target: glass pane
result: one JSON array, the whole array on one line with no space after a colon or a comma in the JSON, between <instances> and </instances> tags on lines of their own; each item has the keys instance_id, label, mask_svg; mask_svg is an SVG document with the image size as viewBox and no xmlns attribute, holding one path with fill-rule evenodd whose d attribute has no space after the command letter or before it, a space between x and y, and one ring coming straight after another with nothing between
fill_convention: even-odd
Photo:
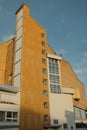
<instances>
[{"instance_id":1,"label":"glass pane","mask_svg":"<svg viewBox=\"0 0 87 130\"><path fill-rule=\"evenodd\" d=\"M18 117L18 113L17 112L13 112L13 118L17 118Z\"/></svg>"},{"instance_id":2,"label":"glass pane","mask_svg":"<svg viewBox=\"0 0 87 130\"><path fill-rule=\"evenodd\" d=\"M6 119L6 122L11 122L11 119Z\"/></svg>"},{"instance_id":3,"label":"glass pane","mask_svg":"<svg viewBox=\"0 0 87 130\"><path fill-rule=\"evenodd\" d=\"M11 118L12 116L12 112L7 112L7 117Z\"/></svg>"},{"instance_id":4,"label":"glass pane","mask_svg":"<svg viewBox=\"0 0 87 130\"><path fill-rule=\"evenodd\" d=\"M47 90L43 90L43 95L47 96L48 94Z\"/></svg>"},{"instance_id":5,"label":"glass pane","mask_svg":"<svg viewBox=\"0 0 87 130\"><path fill-rule=\"evenodd\" d=\"M5 121L5 111L0 111L0 120L1 122Z\"/></svg>"}]
</instances>

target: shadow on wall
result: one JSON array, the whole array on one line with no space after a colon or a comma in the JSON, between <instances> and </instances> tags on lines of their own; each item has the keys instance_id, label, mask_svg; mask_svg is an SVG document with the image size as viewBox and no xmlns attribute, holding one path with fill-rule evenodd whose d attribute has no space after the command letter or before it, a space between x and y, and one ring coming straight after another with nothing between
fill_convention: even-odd
<instances>
[{"instance_id":1,"label":"shadow on wall","mask_svg":"<svg viewBox=\"0 0 87 130\"><path fill-rule=\"evenodd\" d=\"M75 122L74 113L70 111L65 111L65 115L67 123L68 130L76 130Z\"/></svg>"},{"instance_id":2,"label":"shadow on wall","mask_svg":"<svg viewBox=\"0 0 87 130\"><path fill-rule=\"evenodd\" d=\"M39 108L39 110L37 110L37 105L39 105L35 102L34 104L29 104L25 103L25 106L21 108L20 113L20 126L19 124L20 130L44 130L43 126L49 124L49 117L45 117L43 116L47 114L43 113L41 113L41 109L43 108ZM32 110L30 107L31 105L33 108Z\"/></svg>"}]
</instances>

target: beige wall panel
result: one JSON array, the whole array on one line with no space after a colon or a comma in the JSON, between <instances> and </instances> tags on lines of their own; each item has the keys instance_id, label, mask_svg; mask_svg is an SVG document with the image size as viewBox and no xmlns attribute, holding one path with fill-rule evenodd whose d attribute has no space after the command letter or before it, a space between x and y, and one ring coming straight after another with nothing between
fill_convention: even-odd
<instances>
[{"instance_id":1,"label":"beige wall panel","mask_svg":"<svg viewBox=\"0 0 87 130\"><path fill-rule=\"evenodd\" d=\"M21 61L17 62L14 66L14 76L15 76L21 73Z\"/></svg>"},{"instance_id":2,"label":"beige wall panel","mask_svg":"<svg viewBox=\"0 0 87 130\"><path fill-rule=\"evenodd\" d=\"M1 93L1 97L0 100L3 101L14 103L16 104L18 101L18 96L17 98L16 94L11 94Z\"/></svg>"},{"instance_id":3,"label":"beige wall panel","mask_svg":"<svg viewBox=\"0 0 87 130\"><path fill-rule=\"evenodd\" d=\"M18 75L15 77L14 78L14 86L19 87L20 87L20 77L22 76Z\"/></svg>"},{"instance_id":4,"label":"beige wall panel","mask_svg":"<svg viewBox=\"0 0 87 130\"><path fill-rule=\"evenodd\" d=\"M53 94L50 93L50 114L51 124L53 124L53 119L58 119L58 120L60 124L66 122L64 123L68 123L68 130L70 130L71 126L73 126L74 130L76 130L75 126L74 117L73 105L72 100L72 95L64 94L55 94L51 93Z\"/></svg>"},{"instance_id":5,"label":"beige wall panel","mask_svg":"<svg viewBox=\"0 0 87 130\"><path fill-rule=\"evenodd\" d=\"M22 18L18 20L16 27L16 31L17 30L22 26L23 22L23 16Z\"/></svg>"},{"instance_id":6,"label":"beige wall panel","mask_svg":"<svg viewBox=\"0 0 87 130\"><path fill-rule=\"evenodd\" d=\"M18 31L17 29L16 36L16 41L18 39L22 36L23 28L21 27Z\"/></svg>"},{"instance_id":7,"label":"beige wall panel","mask_svg":"<svg viewBox=\"0 0 87 130\"><path fill-rule=\"evenodd\" d=\"M18 111L18 105L13 105L0 103L0 112L1 110L4 111Z\"/></svg>"},{"instance_id":8,"label":"beige wall panel","mask_svg":"<svg viewBox=\"0 0 87 130\"><path fill-rule=\"evenodd\" d=\"M19 49L15 54L15 63L17 63L20 59L21 61L21 49Z\"/></svg>"},{"instance_id":9,"label":"beige wall panel","mask_svg":"<svg viewBox=\"0 0 87 130\"><path fill-rule=\"evenodd\" d=\"M15 50L16 51L22 47L22 38L20 38L20 39L16 41Z\"/></svg>"},{"instance_id":10,"label":"beige wall panel","mask_svg":"<svg viewBox=\"0 0 87 130\"><path fill-rule=\"evenodd\" d=\"M18 21L23 15L23 7L17 14L16 20Z\"/></svg>"}]
</instances>

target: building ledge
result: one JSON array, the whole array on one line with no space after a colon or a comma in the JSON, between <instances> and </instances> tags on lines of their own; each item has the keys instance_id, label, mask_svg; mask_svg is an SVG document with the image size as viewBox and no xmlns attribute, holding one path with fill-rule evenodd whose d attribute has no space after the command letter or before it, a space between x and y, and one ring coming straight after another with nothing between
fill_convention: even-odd
<instances>
[{"instance_id":1,"label":"building ledge","mask_svg":"<svg viewBox=\"0 0 87 130\"><path fill-rule=\"evenodd\" d=\"M48 124L50 125L44 125L44 127L45 129L52 128L54 129L59 128L62 126L60 125L52 125Z\"/></svg>"},{"instance_id":2,"label":"building ledge","mask_svg":"<svg viewBox=\"0 0 87 130\"><path fill-rule=\"evenodd\" d=\"M1 129L8 128L6 129L11 128L19 128L19 125L0 125L0 129Z\"/></svg>"},{"instance_id":3,"label":"building ledge","mask_svg":"<svg viewBox=\"0 0 87 130\"><path fill-rule=\"evenodd\" d=\"M59 60L62 60L62 57L60 55L48 54L47 53L47 57Z\"/></svg>"},{"instance_id":4,"label":"building ledge","mask_svg":"<svg viewBox=\"0 0 87 130\"><path fill-rule=\"evenodd\" d=\"M19 88L17 87L4 84L0 84L0 91L3 91L15 93L19 92Z\"/></svg>"},{"instance_id":5,"label":"building ledge","mask_svg":"<svg viewBox=\"0 0 87 130\"><path fill-rule=\"evenodd\" d=\"M0 122L0 129L4 129L13 128L19 128L19 123L17 122Z\"/></svg>"},{"instance_id":6,"label":"building ledge","mask_svg":"<svg viewBox=\"0 0 87 130\"><path fill-rule=\"evenodd\" d=\"M72 94L73 95L74 94L74 90L71 88L66 88L62 87L62 93L67 94Z\"/></svg>"},{"instance_id":7,"label":"building ledge","mask_svg":"<svg viewBox=\"0 0 87 130\"><path fill-rule=\"evenodd\" d=\"M79 119L74 121L76 122L74 123L86 123L87 125L87 119Z\"/></svg>"}]
</instances>

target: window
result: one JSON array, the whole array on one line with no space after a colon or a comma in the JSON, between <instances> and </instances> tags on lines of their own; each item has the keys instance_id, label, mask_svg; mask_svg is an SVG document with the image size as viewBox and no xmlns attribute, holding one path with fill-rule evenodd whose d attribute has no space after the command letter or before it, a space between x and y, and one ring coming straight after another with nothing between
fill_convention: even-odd
<instances>
[{"instance_id":1,"label":"window","mask_svg":"<svg viewBox=\"0 0 87 130\"><path fill-rule=\"evenodd\" d=\"M42 71L43 74L46 74L47 73L45 68L43 68Z\"/></svg>"},{"instance_id":2,"label":"window","mask_svg":"<svg viewBox=\"0 0 87 130\"><path fill-rule=\"evenodd\" d=\"M46 85L47 85L47 79L43 79L43 84Z\"/></svg>"},{"instance_id":3,"label":"window","mask_svg":"<svg viewBox=\"0 0 87 130\"><path fill-rule=\"evenodd\" d=\"M44 50L42 50L42 54L45 55L46 55L46 51Z\"/></svg>"},{"instance_id":4,"label":"window","mask_svg":"<svg viewBox=\"0 0 87 130\"><path fill-rule=\"evenodd\" d=\"M55 83L60 83L59 76L60 75L50 74L50 82Z\"/></svg>"},{"instance_id":5,"label":"window","mask_svg":"<svg viewBox=\"0 0 87 130\"><path fill-rule=\"evenodd\" d=\"M7 118L11 118L12 116L12 112L7 112Z\"/></svg>"},{"instance_id":6,"label":"window","mask_svg":"<svg viewBox=\"0 0 87 130\"><path fill-rule=\"evenodd\" d=\"M48 91L47 90L43 90L43 95L46 96L48 95Z\"/></svg>"},{"instance_id":7,"label":"window","mask_svg":"<svg viewBox=\"0 0 87 130\"><path fill-rule=\"evenodd\" d=\"M17 122L18 120L18 112L5 111L0 111L0 122L6 122L4 121L9 122Z\"/></svg>"},{"instance_id":8,"label":"window","mask_svg":"<svg viewBox=\"0 0 87 130\"><path fill-rule=\"evenodd\" d=\"M49 72L52 73L59 74L59 73L58 60L50 58L49 59Z\"/></svg>"},{"instance_id":9,"label":"window","mask_svg":"<svg viewBox=\"0 0 87 130\"><path fill-rule=\"evenodd\" d=\"M85 110L75 107L74 108L75 118L78 119L86 119L86 114Z\"/></svg>"},{"instance_id":10,"label":"window","mask_svg":"<svg viewBox=\"0 0 87 130\"><path fill-rule=\"evenodd\" d=\"M18 112L5 112L7 113L6 120L8 122L17 122L18 116Z\"/></svg>"},{"instance_id":11,"label":"window","mask_svg":"<svg viewBox=\"0 0 87 130\"><path fill-rule=\"evenodd\" d=\"M80 109L81 117L82 119L86 119L86 114L85 110Z\"/></svg>"},{"instance_id":12,"label":"window","mask_svg":"<svg viewBox=\"0 0 87 130\"><path fill-rule=\"evenodd\" d=\"M80 119L81 118L80 113L80 109L76 107L74 107L75 118L78 119Z\"/></svg>"},{"instance_id":13,"label":"window","mask_svg":"<svg viewBox=\"0 0 87 130\"><path fill-rule=\"evenodd\" d=\"M54 121L54 124L58 124L58 120L56 119L52 120Z\"/></svg>"},{"instance_id":14,"label":"window","mask_svg":"<svg viewBox=\"0 0 87 130\"><path fill-rule=\"evenodd\" d=\"M46 59L42 59L42 63L45 64L46 64Z\"/></svg>"},{"instance_id":15,"label":"window","mask_svg":"<svg viewBox=\"0 0 87 130\"><path fill-rule=\"evenodd\" d=\"M60 78L59 71L58 60L56 59L49 58L49 71L50 85L50 91L53 93L60 93L61 92L60 87Z\"/></svg>"},{"instance_id":16,"label":"window","mask_svg":"<svg viewBox=\"0 0 87 130\"><path fill-rule=\"evenodd\" d=\"M44 121L48 121L48 115L44 115Z\"/></svg>"},{"instance_id":17,"label":"window","mask_svg":"<svg viewBox=\"0 0 87 130\"><path fill-rule=\"evenodd\" d=\"M17 112L13 112L13 118L17 118L18 114Z\"/></svg>"},{"instance_id":18,"label":"window","mask_svg":"<svg viewBox=\"0 0 87 130\"><path fill-rule=\"evenodd\" d=\"M0 111L0 122L4 122L5 120L5 111Z\"/></svg>"},{"instance_id":19,"label":"window","mask_svg":"<svg viewBox=\"0 0 87 130\"><path fill-rule=\"evenodd\" d=\"M54 84L50 84L50 91L53 93L60 93L60 85Z\"/></svg>"},{"instance_id":20,"label":"window","mask_svg":"<svg viewBox=\"0 0 87 130\"><path fill-rule=\"evenodd\" d=\"M67 129L67 124L65 122L63 125L64 130L65 129Z\"/></svg>"},{"instance_id":21,"label":"window","mask_svg":"<svg viewBox=\"0 0 87 130\"><path fill-rule=\"evenodd\" d=\"M44 108L48 108L48 102L44 102Z\"/></svg>"},{"instance_id":22,"label":"window","mask_svg":"<svg viewBox=\"0 0 87 130\"><path fill-rule=\"evenodd\" d=\"M43 41L41 42L42 46L45 46L45 41Z\"/></svg>"},{"instance_id":23,"label":"window","mask_svg":"<svg viewBox=\"0 0 87 130\"><path fill-rule=\"evenodd\" d=\"M45 37L45 33L41 33L41 37L44 38Z\"/></svg>"}]
</instances>

